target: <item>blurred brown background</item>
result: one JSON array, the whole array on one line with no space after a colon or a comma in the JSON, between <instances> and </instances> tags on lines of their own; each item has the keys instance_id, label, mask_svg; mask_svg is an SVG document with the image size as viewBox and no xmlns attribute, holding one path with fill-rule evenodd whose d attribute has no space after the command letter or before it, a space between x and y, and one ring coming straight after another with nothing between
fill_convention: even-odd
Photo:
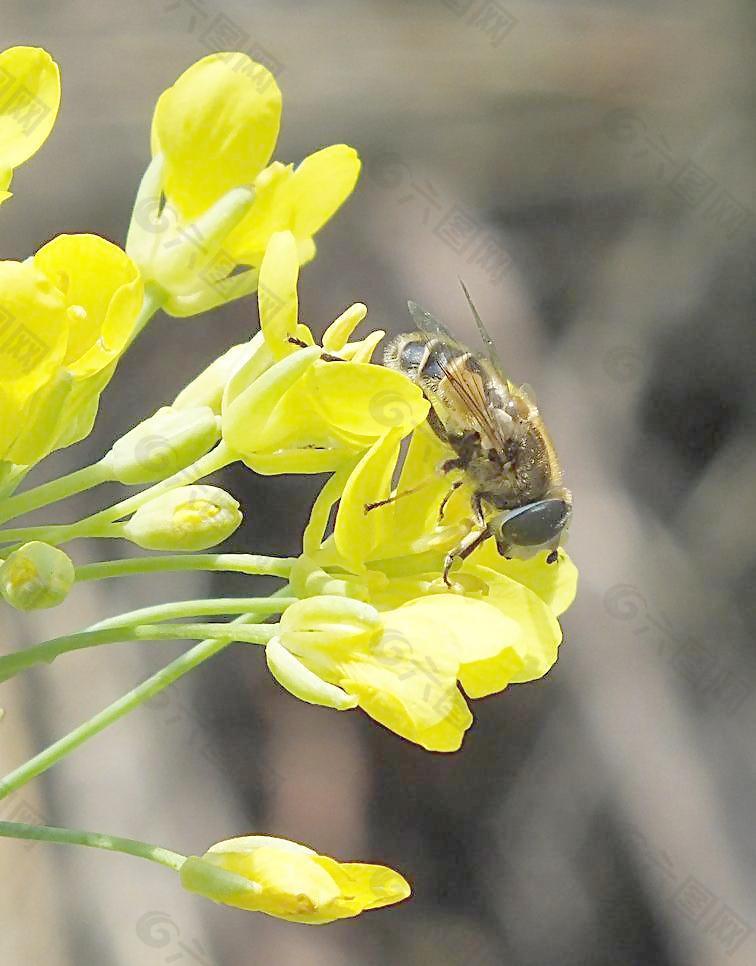
<instances>
[{"instance_id":1,"label":"blurred brown background","mask_svg":"<svg viewBox=\"0 0 756 966\"><path fill-rule=\"evenodd\" d=\"M756 963L756 712L753 637L754 326L754 8L743 0L648 3L439 0L243 3L238 0L35 3L6 0L1 46L25 43L47 46L62 66L65 99L57 125L43 151L18 173L0 221L0 256L24 258L57 232L91 230L123 242L136 186L147 161L149 121L156 97L187 65L215 48L251 50L279 75L285 115L277 158L293 161L334 140L354 143L366 163L356 196L320 237L320 258L302 273L301 314L318 331L352 300L367 301L373 326L402 330L407 296L425 304L472 341L471 325L455 278L463 275L514 379L533 383L558 445L577 506L569 545L583 576L578 601L564 619L566 641L558 664L545 680L475 703L476 723L460 753L444 757L413 748L364 717L308 708L280 690L254 650L231 649L2 804L0 816L109 831L192 852L230 835L259 831L301 840L342 858L384 861L408 873L416 895L404 906L315 930L195 901L163 870L122 857L54 846L4 843L0 851L2 966L157 966L162 963L248 966L427 966L711 966ZM257 325L254 299L196 320L156 319L118 371L92 438L41 467L35 480L95 459L134 421L170 399L195 372ZM0 757L3 772L113 699L181 649L161 643L72 656L3 687ZM10 649L149 602L209 594L200 577L178 576L80 587L61 610L21 622L2 611L3 648ZM295 553L317 479L268 480L234 469L224 479L249 516L233 542L237 549ZM219 577L210 589L226 595L263 591L265 583ZM74 519L108 493L67 503L59 519ZM125 549L96 546L74 551L111 557Z\"/></svg>"}]
</instances>

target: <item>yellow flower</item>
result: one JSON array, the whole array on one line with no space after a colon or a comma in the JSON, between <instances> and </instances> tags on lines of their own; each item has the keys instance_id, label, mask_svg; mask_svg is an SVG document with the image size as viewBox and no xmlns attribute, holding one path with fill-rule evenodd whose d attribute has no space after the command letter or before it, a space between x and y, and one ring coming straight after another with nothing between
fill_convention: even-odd
<instances>
[{"instance_id":1,"label":"yellow flower","mask_svg":"<svg viewBox=\"0 0 756 966\"><path fill-rule=\"evenodd\" d=\"M0 459L21 465L32 465L52 451L83 439L91 430L100 397L130 339L144 296L138 270L125 253L109 242L94 235L63 235L54 239L24 263L0 262Z\"/></svg>"},{"instance_id":2,"label":"yellow flower","mask_svg":"<svg viewBox=\"0 0 756 966\"><path fill-rule=\"evenodd\" d=\"M156 281L169 295L165 310L177 316L191 315L255 291L267 241L278 230L291 230L297 240L298 259L301 264L314 256L313 235L328 221L353 190L361 165L354 149L336 144L307 157L297 169L277 162L268 165L277 141L281 115L281 94L273 74L243 53L214 53L193 64L158 100L152 124L152 162L139 189L126 248L150 280Z\"/></svg>"},{"instance_id":3,"label":"yellow flower","mask_svg":"<svg viewBox=\"0 0 756 966\"><path fill-rule=\"evenodd\" d=\"M526 561L502 559L489 543L479 548L454 571L454 586L448 589L441 576L445 555L469 531L469 504L449 502L449 520L438 524L438 506L450 484L437 474L439 449L430 430L422 425L414 431L398 486L400 491L427 480L414 494L366 512L365 505L388 497L403 431L390 432L375 441L359 462L334 473L316 501L304 538L304 552L291 573L292 590L301 599L281 617L280 632L267 646L268 667L279 682L300 699L341 710L358 706L392 731L432 751L452 751L458 748L473 719L459 686L469 699L479 698L543 676L555 662L562 636L557 617L574 599L578 572L561 549L557 564L547 564L545 553ZM333 535L323 540L335 501L340 503Z\"/></svg>"},{"instance_id":4,"label":"yellow flower","mask_svg":"<svg viewBox=\"0 0 756 966\"><path fill-rule=\"evenodd\" d=\"M58 112L61 93L59 67L46 51L40 48L17 46L0 52L0 204L12 195L8 190L15 169L36 153L50 134Z\"/></svg>"},{"instance_id":5,"label":"yellow flower","mask_svg":"<svg viewBox=\"0 0 756 966\"><path fill-rule=\"evenodd\" d=\"M356 344L347 341L355 326L365 317L365 306L353 305L328 328L323 339L326 358L307 327L298 322L297 280L299 268L296 239L289 231L277 233L271 238L261 268L258 294L262 333L254 352L232 375L225 387L222 404L222 428L224 441L250 467L260 473L320 472L356 462L373 443L390 431L406 434L425 418L429 407L420 390L402 375L368 362L381 331Z\"/></svg>"},{"instance_id":6,"label":"yellow flower","mask_svg":"<svg viewBox=\"0 0 756 966\"><path fill-rule=\"evenodd\" d=\"M202 857L188 857L179 871L184 888L220 903L300 923L321 924L355 916L366 910L383 907L401 901L410 895L410 887L401 875L386 866L339 862L292 841L265 836L244 836L213 845Z\"/></svg>"}]
</instances>

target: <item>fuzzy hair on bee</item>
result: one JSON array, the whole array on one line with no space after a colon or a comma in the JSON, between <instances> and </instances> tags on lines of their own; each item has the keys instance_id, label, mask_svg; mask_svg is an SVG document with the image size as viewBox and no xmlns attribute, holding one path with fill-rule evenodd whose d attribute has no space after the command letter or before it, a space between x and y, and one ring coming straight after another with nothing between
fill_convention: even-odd
<instances>
[{"instance_id":1,"label":"fuzzy hair on bee","mask_svg":"<svg viewBox=\"0 0 756 966\"><path fill-rule=\"evenodd\" d=\"M396 337L385 349L384 365L402 373L420 387L430 404L428 423L440 440L450 448L450 457L438 468L441 474L458 474L440 508L440 517L450 494L465 482L472 485L471 503L476 526L447 557L443 575L446 582L455 559L464 559L488 537L493 537L503 557L528 557L545 550L550 564L558 559L558 548L565 537L572 510L572 494L563 486L562 471L556 453L529 387L518 387L506 378L494 352L493 344L465 286L461 283L487 351L476 353L452 336L438 320L415 303L407 303L416 330Z\"/></svg>"}]
</instances>

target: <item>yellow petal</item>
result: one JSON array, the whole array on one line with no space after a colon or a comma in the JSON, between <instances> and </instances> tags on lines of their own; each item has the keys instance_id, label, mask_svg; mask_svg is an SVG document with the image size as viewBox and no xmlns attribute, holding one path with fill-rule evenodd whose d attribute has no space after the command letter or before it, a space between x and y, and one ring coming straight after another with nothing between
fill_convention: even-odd
<instances>
[{"instance_id":1,"label":"yellow petal","mask_svg":"<svg viewBox=\"0 0 756 966\"><path fill-rule=\"evenodd\" d=\"M0 201L6 192L13 169L31 157L42 145L52 130L58 111L61 93L59 68L46 51L40 48L18 46L0 52Z\"/></svg>"},{"instance_id":2,"label":"yellow petal","mask_svg":"<svg viewBox=\"0 0 756 966\"><path fill-rule=\"evenodd\" d=\"M361 707L372 717L396 733L430 750L456 751L473 719L457 685L459 660L444 623L435 617L428 620L425 612L419 613L406 606L382 615L384 630L380 642L362 653L356 652L342 666L344 677L337 682L344 690L357 696Z\"/></svg>"},{"instance_id":3,"label":"yellow petal","mask_svg":"<svg viewBox=\"0 0 756 966\"><path fill-rule=\"evenodd\" d=\"M34 255L34 263L63 293L67 301L70 333L65 362L70 372L79 377L90 375L103 369L121 354L128 344L143 300L143 287L137 266L119 247L96 235L59 235Z\"/></svg>"},{"instance_id":4,"label":"yellow petal","mask_svg":"<svg viewBox=\"0 0 756 966\"><path fill-rule=\"evenodd\" d=\"M0 401L2 416L0 420L0 458L5 458L11 446L30 431L24 415L35 397L51 383L64 358L68 336L68 323L65 302L61 293L31 262L7 262L0 262Z\"/></svg>"},{"instance_id":5,"label":"yellow petal","mask_svg":"<svg viewBox=\"0 0 756 966\"><path fill-rule=\"evenodd\" d=\"M345 144L337 144L318 151L307 157L297 168L288 186L292 200L292 231L299 238L312 237L331 218L353 191L359 176L361 162L355 149Z\"/></svg>"},{"instance_id":6,"label":"yellow petal","mask_svg":"<svg viewBox=\"0 0 756 966\"><path fill-rule=\"evenodd\" d=\"M395 429L378 439L363 457L350 476L342 494L334 530L336 545L343 557L358 568L372 557L374 551L385 539L393 516L391 504L366 510L367 505L386 498L390 495L392 476L398 459L403 430Z\"/></svg>"},{"instance_id":7,"label":"yellow petal","mask_svg":"<svg viewBox=\"0 0 756 966\"><path fill-rule=\"evenodd\" d=\"M347 437L360 437L373 440L396 428L408 432L425 419L429 406L420 389L400 373L368 363L323 362L313 367L307 374L305 386L321 418L338 433Z\"/></svg>"},{"instance_id":8,"label":"yellow petal","mask_svg":"<svg viewBox=\"0 0 756 966\"><path fill-rule=\"evenodd\" d=\"M310 260L315 252L310 238L331 218L352 192L358 178L361 164L356 151L347 145L339 144L323 149L307 157L296 169L276 163L262 173L255 186L257 197L252 209L227 240L227 247L239 260L249 264L256 264L265 248L269 237L276 231L291 230L299 243L299 255L300 265Z\"/></svg>"},{"instance_id":9,"label":"yellow petal","mask_svg":"<svg viewBox=\"0 0 756 966\"><path fill-rule=\"evenodd\" d=\"M239 225L229 235L225 244L226 250L232 253L240 263L251 264L259 264L271 236L278 231L290 230L292 225L291 208L291 196L287 186L293 176L293 164L285 165L276 160L261 172L255 180L255 198L252 208ZM304 263L304 259L300 258L300 263Z\"/></svg>"},{"instance_id":10,"label":"yellow petal","mask_svg":"<svg viewBox=\"0 0 756 966\"><path fill-rule=\"evenodd\" d=\"M164 153L166 161L164 190L169 200L176 205L186 220L198 215L229 190L239 185L252 184L271 156L277 140L281 113L281 94L273 75L263 66L254 62L243 53L213 53L190 67L159 99L153 121L153 154Z\"/></svg>"},{"instance_id":11,"label":"yellow petal","mask_svg":"<svg viewBox=\"0 0 756 966\"><path fill-rule=\"evenodd\" d=\"M316 863L326 870L339 887L341 895L340 902L353 915L363 910L383 907L401 901L411 895L410 886L400 874L385 866L359 863L342 863L325 856L317 856Z\"/></svg>"},{"instance_id":12,"label":"yellow petal","mask_svg":"<svg viewBox=\"0 0 756 966\"><path fill-rule=\"evenodd\" d=\"M529 559L517 559L507 560L499 555L493 541L489 541L471 556L471 563L482 564L526 586L547 603L556 616L566 611L575 599L577 588L578 572L577 568L563 549L558 550L558 560L551 564L546 563L547 552L540 553Z\"/></svg>"},{"instance_id":13,"label":"yellow petal","mask_svg":"<svg viewBox=\"0 0 756 966\"><path fill-rule=\"evenodd\" d=\"M277 360L289 354L296 348L288 340L294 336L298 322L298 305L297 286L299 271L299 263L294 236L289 232L278 232L272 236L266 250L260 270L258 297L261 326L266 343Z\"/></svg>"},{"instance_id":14,"label":"yellow petal","mask_svg":"<svg viewBox=\"0 0 756 966\"><path fill-rule=\"evenodd\" d=\"M522 669L516 670L511 679L514 684L541 678L555 663L562 638L561 628L550 607L535 593L522 584L486 567L469 565L465 570L482 578L490 586L486 602L499 609L504 615L517 623L520 633L514 646L523 662Z\"/></svg>"},{"instance_id":15,"label":"yellow petal","mask_svg":"<svg viewBox=\"0 0 756 966\"><path fill-rule=\"evenodd\" d=\"M325 349L332 352L339 352L346 345L347 341L358 325L363 321L367 314L367 307L361 303L355 303L348 308L328 326L323 335L322 344Z\"/></svg>"},{"instance_id":16,"label":"yellow petal","mask_svg":"<svg viewBox=\"0 0 756 966\"><path fill-rule=\"evenodd\" d=\"M279 428L274 418L275 412L284 394L301 380L306 370L316 362L321 352L317 347L299 350L280 360L245 386L248 367L255 364L254 359L237 373L226 389L223 401L223 438L241 456L280 448L280 442L275 438Z\"/></svg>"},{"instance_id":17,"label":"yellow petal","mask_svg":"<svg viewBox=\"0 0 756 966\"><path fill-rule=\"evenodd\" d=\"M334 504L341 498L345 485L354 466L350 465L332 475L321 490L313 505L303 537L302 544L304 556L312 555L319 551L327 529Z\"/></svg>"},{"instance_id":18,"label":"yellow petal","mask_svg":"<svg viewBox=\"0 0 756 966\"><path fill-rule=\"evenodd\" d=\"M460 662L459 680L470 698L478 698L502 691L526 666L519 652L523 631L515 617L505 614L502 609L479 599L466 597L459 594L441 594L424 597L406 604L402 610L411 611L419 622L442 621Z\"/></svg>"},{"instance_id":19,"label":"yellow petal","mask_svg":"<svg viewBox=\"0 0 756 966\"><path fill-rule=\"evenodd\" d=\"M296 697L308 703L338 710L346 710L357 706L357 699L349 695L341 689L324 681L309 669L294 655L284 647L279 638L274 637L266 646L266 663L273 677L288 691Z\"/></svg>"}]
</instances>

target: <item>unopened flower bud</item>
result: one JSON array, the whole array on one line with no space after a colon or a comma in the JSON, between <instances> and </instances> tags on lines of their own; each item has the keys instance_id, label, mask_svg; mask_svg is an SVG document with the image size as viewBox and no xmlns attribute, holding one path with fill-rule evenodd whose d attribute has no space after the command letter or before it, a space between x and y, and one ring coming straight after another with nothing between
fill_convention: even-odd
<instances>
[{"instance_id":1,"label":"unopened flower bud","mask_svg":"<svg viewBox=\"0 0 756 966\"><path fill-rule=\"evenodd\" d=\"M152 483L166 478L190 465L207 453L220 438L219 420L209 406L196 406L191 408L179 409L164 407L117 440L105 458L112 479L127 485Z\"/></svg>"},{"instance_id":2,"label":"unopened flower bud","mask_svg":"<svg viewBox=\"0 0 756 966\"><path fill-rule=\"evenodd\" d=\"M189 856L178 871L184 888L220 903L300 923L321 924L359 915L363 911L399 902L411 895L410 887L401 875L388 867L354 862L342 863L296 842L265 836L244 836L215 844L201 857Z\"/></svg>"},{"instance_id":3,"label":"unopened flower bud","mask_svg":"<svg viewBox=\"0 0 756 966\"><path fill-rule=\"evenodd\" d=\"M193 485L178 488L157 496L138 509L122 528L122 536L144 549L172 551L198 551L213 547L227 539L238 527L243 520L237 501L222 489L207 485Z\"/></svg>"},{"instance_id":4,"label":"unopened flower bud","mask_svg":"<svg viewBox=\"0 0 756 966\"><path fill-rule=\"evenodd\" d=\"M26 544L11 554L0 567L0 592L7 603L20 610L26 611L57 606L66 598L75 580L75 571L73 563L66 553L59 549L43 542L34 541Z\"/></svg>"}]
</instances>

